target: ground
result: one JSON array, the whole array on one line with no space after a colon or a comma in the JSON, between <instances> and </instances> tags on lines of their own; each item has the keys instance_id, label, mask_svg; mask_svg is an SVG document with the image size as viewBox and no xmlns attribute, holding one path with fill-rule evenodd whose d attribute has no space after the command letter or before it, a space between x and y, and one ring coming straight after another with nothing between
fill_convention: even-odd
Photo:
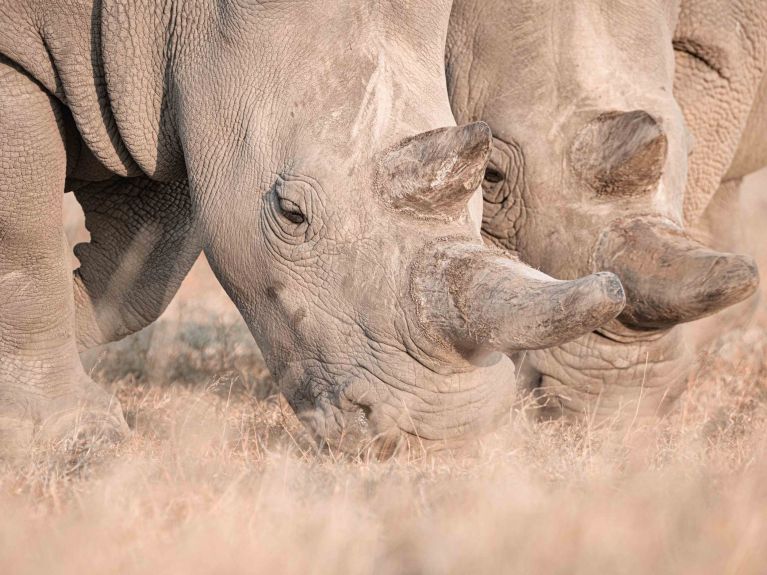
<instances>
[{"instance_id":1,"label":"ground","mask_svg":"<svg viewBox=\"0 0 767 575\"><path fill-rule=\"evenodd\" d=\"M130 340L89 353L85 360L94 378L118 394L134 434L119 448L43 447L12 462L0 462L0 574L161 573L486 573L765 573L767 560L767 315L762 311L754 326L722 338L704 358L700 370L690 378L689 390L667 420L650 426L637 425L622 434L591 424L531 423L520 408L504 427L462 453L415 460L357 461L332 453L317 454L280 396L242 322L201 260L161 322ZM767 214L767 176L749 181L749 228L757 241ZM767 270L763 240L753 249ZM78 234L76 218L70 219L71 236Z\"/></svg>"}]
</instances>

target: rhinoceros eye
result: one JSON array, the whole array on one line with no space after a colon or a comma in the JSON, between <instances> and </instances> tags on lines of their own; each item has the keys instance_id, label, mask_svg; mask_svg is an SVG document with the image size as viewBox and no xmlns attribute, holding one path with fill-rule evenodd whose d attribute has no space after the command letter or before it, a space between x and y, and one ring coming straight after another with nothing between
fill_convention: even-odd
<instances>
[{"instance_id":1,"label":"rhinoceros eye","mask_svg":"<svg viewBox=\"0 0 767 575\"><path fill-rule=\"evenodd\" d=\"M292 176L280 176L267 195L265 208L262 212L269 230L274 234L274 238L291 245L298 245L311 239L316 231L312 226L315 217L320 217L312 211L313 197L317 194L315 186L320 187L307 177Z\"/></svg>"},{"instance_id":2,"label":"rhinoceros eye","mask_svg":"<svg viewBox=\"0 0 767 575\"><path fill-rule=\"evenodd\" d=\"M298 225L302 224L306 222L306 217L297 203L285 198L279 198L278 205L280 215L292 223Z\"/></svg>"},{"instance_id":3,"label":"rhinoceros eye","mask_svg":"<svg viewBox=\"0 0 767 575\"><path fill-rule=\"evenodd\" d=\"M503 174L498 170L492 166L488 166L485 171L484 180L489 183L494 184L501 182L504 178Z\"/></svg>"}]
</instances>

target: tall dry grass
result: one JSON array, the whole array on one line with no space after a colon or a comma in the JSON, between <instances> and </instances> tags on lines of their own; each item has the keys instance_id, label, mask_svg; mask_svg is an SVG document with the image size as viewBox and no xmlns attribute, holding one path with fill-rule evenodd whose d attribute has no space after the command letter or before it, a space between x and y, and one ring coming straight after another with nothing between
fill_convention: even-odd
<instances>
[{"instance_id":1,"label":"tall dry grass","mask_svg":"<svg viewBox=\"0 0 767 575\"><path fill-rule=\"evenodd\" d=\"M135 337L90 354L85 359L92 375L119 396L134 434L123 446L105 449L41 449L16 461L0 463L0 573L188 573L681 573L767 573L767 321L720 339L690 380L690 389L667 420L621 432L588 424L533 423L525 416L522 402L504 427L460 454L444 454L426 459L382 462L353 460L333 453L317 454L279 395L248 333L201 262L162 321ZM750 213L767 217L767 194L753 194ZM753 188L764 187L765 180L752 182Z\"/></svg>"}]
</instances>

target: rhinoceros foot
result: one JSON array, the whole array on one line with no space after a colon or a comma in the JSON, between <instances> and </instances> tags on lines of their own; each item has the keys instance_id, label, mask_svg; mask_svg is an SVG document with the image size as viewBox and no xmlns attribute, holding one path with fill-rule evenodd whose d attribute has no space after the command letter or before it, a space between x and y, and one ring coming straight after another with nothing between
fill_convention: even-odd
<instances>
[{"instance_id":1,"label":"rhinoceros foot","mask_svg":"<svg viewBox=\"0 0 767 575\"><path fill-rule=\"evenodd\" d=\"M118 400L83 375L84 380L73 386L73 390L53 398L41 398L21 397L4 405L0 413L0 441L4 454L14 454L35 444L49 445L69 449L77 447L115 445L126 437L129 431Z\"/></svg>"}]
</instances>

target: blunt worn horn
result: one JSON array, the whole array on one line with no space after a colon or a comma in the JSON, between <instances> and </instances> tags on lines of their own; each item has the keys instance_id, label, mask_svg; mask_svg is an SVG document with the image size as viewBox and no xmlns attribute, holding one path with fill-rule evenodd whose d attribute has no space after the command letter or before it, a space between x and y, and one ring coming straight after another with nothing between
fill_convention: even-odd
<instances>
[{"instance_id":1,"label":"blunt worn horn","mask_svg":"<svg viewBox=\"0 0 767 575\"><path fill-rule=\"evenodd\" d=\"M394 208L412 211L424 216L441 216L454 217L464 210L469 200L480 185L492 146L492 137L489 127L482 121L463 126L442 128L420 134L404 140L386 154L381 163L378 178L388 201Z\"/></svg>"},{"instance_id":2,"label":"blunt worn horn","mask_svg":"<svg viewBox=\"0 0 767 575\"><path fill-rule=\"evenodd\" d=\"M500 351L506 353L528 349L538 349L558 345L590 332L615 318L622 311L625 301L624 292L617 277L611 273L599 273L571 281L556 280L527 266L502 252L492 250L481 245L444 240L432 248L421 258L412 275L412 293L417 307L419 319L425 329L462 352L469 354L484 351Z\"/></svg>"},{"instance_id":3,"label":"blunt worn horn","mask_svg":"<svg viewBox=\"0 0 767 575\"><path fill-rule=\"evenodd\" d=\"M626 112L610 112L599 115L579 131L570 150L570 160L573 170L600 195L619 196L637 196L651 191L659 184L667 154L667 138L658 122L643 110Z\"/></svg>"},{"instance_id":4,"label":"blunt worn horn","mask_svg":"<svg viewBox=\"0 0 767 575\"><path fill-rule=\"evenodd\" d=\"M701 318L744 300L755 292L759 282L758 270L752 257L714 251L693 240L680 228L666 220L645 217L618 221L604 232L596 249L594 262L597 269L610 270L620 278L626 291L627 304L619 319L625 325L638 329L662 329Z\"/></svg>"}]
</instances>

